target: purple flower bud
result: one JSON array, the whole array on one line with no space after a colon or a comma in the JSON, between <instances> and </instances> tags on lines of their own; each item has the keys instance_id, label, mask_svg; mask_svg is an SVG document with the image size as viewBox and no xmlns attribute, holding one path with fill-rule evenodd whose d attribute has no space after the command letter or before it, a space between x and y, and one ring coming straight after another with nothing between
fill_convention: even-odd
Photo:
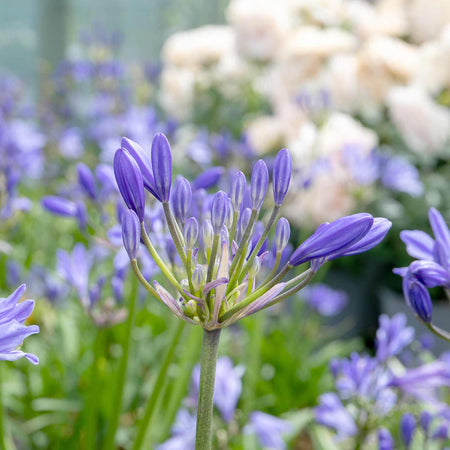
<instances>
[{"instance_id":1,"label":"purple flower bud","mask_svg":"<svg viewBox=\"0 0 450 450\"><path fill-rule=\"evenodd\" d=\"M416 421L414 417L411 413L405 413L401 419L400 424L401 437L406 448L410 447L415 430L416 426Z\"/></svg>"},{"instance_id":2,"label":"purple flower bud","mask_svg":"<svg viewBox=\"0 0 450 450\"><path fill-rule=\"evenodd\" d=\"M429 427L431 422L433 418L432 414L427 411L425 411L421 413L419 420L420 424L426 435L427 435L429 431Z\"/></svg>"},{"instance_id":3,"label":"purple flower bud","mask_svg":"<svg viewBox=\"0 0 450 450\"><path fill-rule=\"evenodd\" d=\"M53 196L44 196L41 202L42 206L50 212L57 215L69 217L74 217L77 213L77 207L75 203L61 197Z\"/></svg>"},{"instance_id":4,"label":"purple flower bud","mask_svg":"<svg viewBox=\"0 0 450 450\"><path fill-rule=\"evenodd\" d=\"M409 268L410 272L422 283L429 288L440 286L450 287L450 277L447 271L441 266L433 261L420 260L412 262Z\"/></svg>"},{"instance_id":5,"label":"purple flower bud","mask_svg":"<svg viewBox=\"0 0 450 450\"><path fill-rule=\"evenodd\" d=\"M251 215L252 212L250 208L245 208L241 214L240 217L240 226L241 234L245 234L244 233L250 221Z\"/></svg>"},{"instance_id":6,"label":"purple flower bud","mask_svg":"<svg viewBox=\"0 0 450 450\"><path fill-rule=\"evenodd\" d=\"M227 197L227 208L224 225L225 225L226 228L231 229L233 222L234 217L233 210L233 206L228 196Z\"/></svg>"},{"instance_id":7,"label":"purple flower bud","mask_svg":"<svg viewBox=\"0 0 450 450\"><path fill-rule=\"evenodd\" d=\"M192 283L195 291L201 291L206 279L206 274L202 266L201 265L197 265L193 272L192 277Z\"/></svg>"},{"instance_id":8,"label":"purple flower bud","mask_svg":"<svg viewBox=\"0 0 450 450\"><path fill-rule=\"evenodd\" d=\"M412 279L408 276L403 277L403 287L406 300L409 305L424 323L430 323L432 318L432 304L430 296L428 291L424 285L418 280Z\"/></svg>"},{"instance_id":9,"label":"purple flower bud","mask_svg":"<svg viewBox=\"0 0 450 450\"><path fill-rule=\"evenodd\" d=\"M336 254L328 257L327 259L330 260L340 257L353 255L365 252L371 249L380 243L384 238L391 227L392 223L385 218L379 217L374 219L373 224L368 233L361 239L351 246L345 249L345 251Z\"/></svg>"},{"instance_id":10,"label":"purple flower bud","mask_svg":"<svg viewBox=\"0 0 450 450\"><path fill-rule=\"evenodd\" d=\"M394 448L394 442L391 434L388 429L387 429L383 427L378 430L378 449L381 450L393 450Z\"/></svg>"},{"instance_id":11,"label":"purple flower bud","mask_svg":"<svg viewBox=\"0 0 450 450\"><path fill-rule=\"evenodd\" d=\"M251 183L250 195L251 195L252 208L259 209L261 206L267 191L268 184L269 178L267 166L263 160L258 160L254 167L252 172Z\"/></svg>"},{"instance_id":12,"label":"purple flower bud","mask_svg":"<svg viewBox=\"0 0 450 450\"><path fill-rule=\"evenodd\" d=\"M95 183L95 179L92 172L86 164L80 162L77 166L77 170L79 183L82 188L87 194L91 199L95 200L97 196L97 191Z\"/></svg>"},{"instance_id":13,"label":"purple flower bud","mask_svg":"<svg viewBox=\"0 0 450 450\"><path fill-rule=\"evenodd\" d=\"M282 149L277 155L274 165L273 170L273 190L274 200L276 205L281 205L287 193L289 187L292 170L292 159L290 154L287 149Z\"/></svg>"},{"instance_id":14,"label":"purple flower bud","mask_svg":"<svg viewBox=\"0 0 450 450\"><path fill-rule=\"evenodd\" d=\"M129 209L123 214L122 221L122 236L124 247L127 252L130 259L132 260L137 258L137 253L139 249L140 241L141 237L140 224L139 220L136 214L133 210Z\"/></svg>"},{"instance_id":15,"label":"purple flower bud","mask_svg":"<svg viewBox=\"0 0 450 450\"><path fill-rule=\"evenodd\" d=\"M192 191L190 183L183 177L179 176L176 180L174 186L171 197L174 213L176 218L183 222L185 221L188 214L190 210L192 198Z\"/></svg>"},{"instance_id":16,"label":"purple flower bud","mask_svg":"<svg viewBox=\"0 0 450 450\"><path fill-rule=\"evenodd\" d=\"M196 243L198 237L199 229L198 223L196 219L192 217L186 220L184 227L184 237L187 249L192 249Z\"/></svg>"},{"instance_id":17,"label":"purple flower bud","mask_svg":"<svg viewBox=\"0 0 450 450\"><path fill-rule=\"evenodd\" d=\"M224 167L213 167L206 170L201 174L192 182L192 186L194 190L201 189L208 189L217 184L224 172Z\"/></svg>"},{"instance_id":18,"label":"purple flower bud","mask_svg":"<svg viewBox=\"0 0 450 450\"><path fill-rule=\"evenodd\" d=\"M151 165L151 161L150 152L145 152L143 148L137 143L130 139L123 137L121 141L121 147L127 150L131 155L137 163L142 174L144 185L145 188L156 197L154 179Z\"/></svg>"},{"instance_id":19,"label":"purple flower bud","mask_svg":"<svg viewBox=\"0 0 450 450\"><path fill-rule=\"evenodd\" d=\"M145 195L144 191L143 178L139 168L136 162L126 150L121 148L116 151L114 158L114 171L119 190L127 206L135 212L141 222L143 221L145 209Z\"/></svg>"},{"instance_id":20,"label":"purple flower bud","mask_svg":"<svg viewBox=\"0 0 450 450\"><path fill-rule=\"evenodd\" d=\"M286 246L289 241L290 235L290 226L288 220L283 217L278 220L275 233L275 243L277 252L281 252Z\"/></svg>"},{"instance_id":21,"label":"purple flower bud","mask_svg":"<svg viewBox=\"0 0 450 450\"><path fill-rule=\"evenodd\" d=\"M204 248L206 249L211 247L213 242L213 234L214 236L213 228L211 224L208 220L204 220L201 226L201 234L203 242Z\"/></svg>"},{"instance_id":22,"label":"purple flower bud","mask_svg":"<svg viewBox=\"0 0 450 450\"><path fill-rule=\"evenodd\" d=\"M432 436L433 440L440 440L445 441L448 439L449 435L449 425L445 423L442 424L437 427Z\"/></svg>"},{"instance_id":23,"label":"purple flower bud","mask_svg":"<svg viewBox=\"0 0 450 450\"><path fill-rule=\"evenodd\" d=\"M215 234L219 234L221 229L223 225L227 214L228 206L228 198L224 191L218 191L214 196L212 203L211 210L211 221L213 228Z\"/></svg>"},{"instance_id":24,"label":"purple flower bud","mask_svg":"<svg viewBox=\"0 0 450 450\"><path fill-rule=\"evenodd\" d=\"M78 221L79 226L82 231L85 231L87 226L88 220L87 210L85 205L83 202L79 201L76 204L77 209L76 212L76 217Z\"/></svg>"},{"instance_id":25,"label":"purple flower bud","mask_svg":"<svg viewBox=\"0 0 450 450\"><path fill-rule=\"evenodd\" d=\"M291 265L296 266L310 260L335 254L338 252L342 252L363 238L368 233L372 226L374 219L370 214L362 213L351 215L340 218L328 224L323 224L319 226L315 233L302 243L292 255L289 261Z\"/></svg>"},{"instance_id":26,"label":"purple flower bud","mask_svg":"<svg viewBox=\"0 0 450 450\"><path fill-rule=\"evenodd\" d=\"M152 144L151 157L155 188L157 198L162 202L166 202L169 200L172 176L172 159L170 146L168 141L164 134L160 133L157 133L154 138Z\"/></svg>"},{"instance_id":27,"label":"purple flower bud","mask_svg":"<svg viewBox=\"0 0 450 450\"><path fill-rule=\"evenodd\" d=\"M240 170L232 175L230 186L230 197L233 207L235 211L239 210L245 195L246 187L246 179L244 174Z\"/></svg>"}]
</instances>

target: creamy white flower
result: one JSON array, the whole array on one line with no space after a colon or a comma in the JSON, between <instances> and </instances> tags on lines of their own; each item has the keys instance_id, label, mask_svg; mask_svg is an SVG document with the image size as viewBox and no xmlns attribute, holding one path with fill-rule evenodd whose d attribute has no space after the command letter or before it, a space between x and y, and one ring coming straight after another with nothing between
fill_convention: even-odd
<instances>
[{"instance_id":1,"label":"creamy white flower","mask_svg":"<svg viewBox=\"0 0 450 450\"><path fill-rule=\"evenodd\" d=\"M413 42L420 43L437 38L446 25L450 23L450 0L409 0L407 11L409 22L410 35Z\"/></svg>"},{"instance_id":2,"label":"creamy white flower","mask_svg":"<svg viewBox=\"0 0 450 450\"><path fill-rule=\"evenodd\" d=\"M352 30L364 40L374 35L397 36L402 36L406 34L408 29L408 22L406 14L405 0L381 0L373 4L363 0L352 0L346 3L347 9L347 19L350 24Z\"/></svg>"},{"instance_id":3,"label":"creamy white flower","mask_svg":"<svg viewBox=\"0 0 450 450\"><path fill-rule=\"evenodd\" d=\"M266 0L262 2L258 0L232 0L229 5L226 14L228 21L232 26L235 33L238 50L243 55L251 59L262 60L267 60L273 58L281 46L291 26L291 17L290 10L283 3L276 0Z\"/></svg>"},{"instance_id":4,"label":"creamy white flower","mask_svg":"<svg viewBox=\"0 0 450 450\"><path fill-rule=\"evenodd\" d=\"M247 125L246 130L246 134L252 147L259 154L264 154L281 147L284 140L284 125L281 119L276 116L261 116Z\"/></svg>"},{"instance_id":5,"label":"creamy white flower","mask_svg":"<svg viewBox=\"0 0 450 450\"><path fill-rule=\"evenodd\" d=\"M331 104L332 108L346 112L354 112L358 110L360 105L360 97L361 93L359 77L359 62L358 57L354 54L341 54L333 57L330 61L324 76L324 83L329 92Z\"/></svg>"},{"instance_id":6,"label":"creamy white flower","mask_svg":"<svg viewBox=\"0 0 450 450\"><path fill-rule=\"evenodd\" d=\"M192 104L194 100L194 94L196 82L196 76L195 72L189 69L165 68L161 75L161 83L160 96L159 98L161 105L167 113L180 120L187 119L191 113Z\"/></svg>"},{"instance_id":7,"label":"creamy white flower","mask_svg":"<svg viewBox=\"0 0 450 450\"><path fill-rule=\"evenodd\" d=\"M359 77L363 94L362 101L382 105L389 89L394 85L407 85L417 72L419 57L417 48L398 39L381 36L376 36L367 40L365 44L358 54L359 60Z\"/></svg>"},{"instance_id":8,"label":"creamy white flower","mask_svg":"<svg viewBox=\"0 0 450 450\"><path fill-rule=\"evenodd\" d=\"M431 41L422 45L419 49L419 59L420 61L417 72L414 78L414 82L418 84L431 94L436 94L444 88L450 88L450 46L446 46L444 42L440 41Z\"/></svg>"},{"instance_id":9,"label":"creamy white flower","mask_svg":"<svg viewBox=\"0 0 450 450\"><path fill-rule=\"evenodd\" d=\"M435 103L431 97L421 88L416 85L405 87L396 87L392 88L387 97L387 103L391 120L403 137L408 146L415 152L435 153L441 150L450 137L450 112L445 108Z\"/></svg>"},{"instance_id":10,"label":"creamy white flower","mask_svg":"<svg viewBox=\"0 0 450 450\"><path fill-rule=\"evenodd\" d=\"M370 129L365 127L358 121L349 115L342 113L334 113L329 118L320 131L317 138L316 147L316 155L330 158L334 160L340 160L343 149L347 146L352 146L356 147L363 153L367 154L378 145L378 138L376 133Z\"/></svg>"},{"instance_id":11,"label":"creamy white flower","mask_svg":"<svg viewBox=\"0 0 450 450\"><path fill-rule=\"evenodd\" d=\"M168 38L163 47L162 52L162 59L164 64L173 65L181 67L210 64L218 61L225 55L233 51L235 47L235 37L232 29L228 26L209 25L191 30L177 33Z\"/></svg>"}]
</instances>

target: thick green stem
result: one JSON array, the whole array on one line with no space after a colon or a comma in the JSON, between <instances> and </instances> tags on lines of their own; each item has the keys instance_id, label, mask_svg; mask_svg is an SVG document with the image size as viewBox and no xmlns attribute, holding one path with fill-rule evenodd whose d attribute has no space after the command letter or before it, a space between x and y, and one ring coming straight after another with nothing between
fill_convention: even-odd
<instances>
[{"instance_id":1,"label":"thick green stem","mask_svg":"<svg viewBox=\"0 0 450 450\"><path fill-rule=\"evenodd\" d=\"M218 352L218 347L220 336L220 328L213 330L204 330L202 351L201 358L201 370L199 390L197 419L196 434L196 450L211 450L212 441L213 398L217 358Z\"/></svg>"},{"instance_id":2,"label":"thick green stem","mask_svg":"<svg viewBox=\"0 0 450 450\"><path fill-rule=\"evenodd\" d=\"M130 298L128 315L123 336L122 349L122 354L117 373L116 383L112 398L111 409L111 414L109 418L104 446L104 450L112 450L114 447L114 443L116 432L118 427L121 410L123 394L129 357L129 352L131 340L131 333L134 323L135 309L138 291L138 280L133 277L132 280L132 286Z\"/></svg>"},{"instance_id":3,"label":"thick green stem","mask_svg":"<svg viewBox=\"0 0 450 450\"><path fill-rule=\"evenodd\" d=\"M152 388L152 392L147 403L144 415L139 425L138 432L134 443L132 449L135 450L142 448L146 433L149 427L156 405L163 390L163 386L166 380L168 368L172 360L181 336L186 324L186 322L180 320L176 328L175 333L172 338L170 345L167 349L162 362L157 376Z\"/></svg>"}]
</instances>

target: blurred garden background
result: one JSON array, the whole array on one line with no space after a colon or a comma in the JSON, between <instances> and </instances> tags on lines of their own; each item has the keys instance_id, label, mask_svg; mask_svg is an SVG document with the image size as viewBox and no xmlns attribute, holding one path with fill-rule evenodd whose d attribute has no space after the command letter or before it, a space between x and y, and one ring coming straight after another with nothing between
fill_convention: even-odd
<instances>
[{"instance_id":1,"label":"blurred garden background","mask_svg":"<svg viewBox=\"0 0 450 450\"><path fill-rule=\"evenodd\" d=\"M287 257L322 224L360 211L389 219L393 225L383 242L368 252L328 262L306 288L283 302L240 321L223 331L217 368L213 440L213 449L450 449L450 343L432 334L433 326L450 330L450 233L444 224L450 221L450 0L114 0L24 0L2 3L0 11L0 297L7 299L24 282L28 289L16 297L36 300L26 325L39 325L40 333L26 339L21 350L37 355L39 360L0 361L0 447L7 449L194 449L196 403L202 335L200 327L184 324L136 282L122 240L123 203L114 177L113 158L124 136L138 143L149 153L155 133L165 133L172 147L173 179L181 174L192 183L192 208L204 213L217 189L229 192L233 172L241 169L249 181L255 162L264 158L271 173L278 150L288 148L294 162L290 187L280 213L291 222ZM157 201L147 195L146 225L174 270L179 262ZM404 298L409 275L430 291L432 305L422 307L415 296ZM146 280L161 280L158 266L147 251L138 258ZM269 274L268 257L258 276ZM0 302L0 327L6 313ZM271 204L264 204L262 212L270 214ZM413 258L427 263L412 265Z\"/></svg>"}]
</instances>

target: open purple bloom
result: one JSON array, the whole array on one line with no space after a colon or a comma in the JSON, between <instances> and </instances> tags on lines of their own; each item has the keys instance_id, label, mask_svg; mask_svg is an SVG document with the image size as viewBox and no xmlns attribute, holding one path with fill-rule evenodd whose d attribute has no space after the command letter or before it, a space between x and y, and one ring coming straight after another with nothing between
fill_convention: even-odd
<instances>
[{"instance_id":1,"label":"open purple bloom","mask_svg":"<svg viewBox=\"0 0 450 450\"><path fill-rule=\"evenodd\" d=\"M283 436L292 431L292 425L288 422L277 417L259 411L255 411L250 414L250 421L245 432L251 432L255 433L261 447L276 450L283 450L287 448Z\"/></svg>"},{"instance_id":2,"label":"open purple bloom","mask_svg":"<svg viewBox=\"0 0 450 450\"><path fill-rule=\"evenodd\" d=\"M348 302L348 296L345 291L333 289L322 283L318 283L307 287L304 291L304 297L309 306L320 314L326 317L337 315L341 312Z\"/></svg>"},{"instance_id":3,"label":"open purple bloom","mask_svg":"<svg viewBox=\"0 0 450 450\"><path fill-rule=\"evenodd\" d=\"M23 352L17 348L21 345L25 338L33 334L39 333L39 328L36 324L28 326L24 325L25 320L30 316L34 308L34 300L26 300L19 303L19 301L25 292L26 286L22 285L6 298L0 298L0 360L13 361L23 357L27 359L33 364L38 364L39 360L36 355Z\"/></svg>"},{"instance_id":4,"label":"open purple bloom","mask_svg":"<svg viewBox=\"0 0 450 450\"><path fill-rule=\"evenodd\" d=\"M314 411L316 420L318 423L333 429L337 432L338 439L342 439L347 437L354 436L358 430L354 419L347 410L346 410L338 396L334 393L327 393L320 396L319 402L319 406L316 407Z\"/></svg>"},{"instance_id":5,"label":"open purple bloom","mask_svg":"<svg viewBox=\"0 0 450 450\"><path fill-rule=\"evenodd\" d=\"M379 327L376 336L376 353L378 361L385 361L390 357L398 355L401 351L413 341L414 337L414 328L406 326L406 315L399 313L390 318L386 315L381 315L379 319Z\"/></svg>"}]
</instances>

